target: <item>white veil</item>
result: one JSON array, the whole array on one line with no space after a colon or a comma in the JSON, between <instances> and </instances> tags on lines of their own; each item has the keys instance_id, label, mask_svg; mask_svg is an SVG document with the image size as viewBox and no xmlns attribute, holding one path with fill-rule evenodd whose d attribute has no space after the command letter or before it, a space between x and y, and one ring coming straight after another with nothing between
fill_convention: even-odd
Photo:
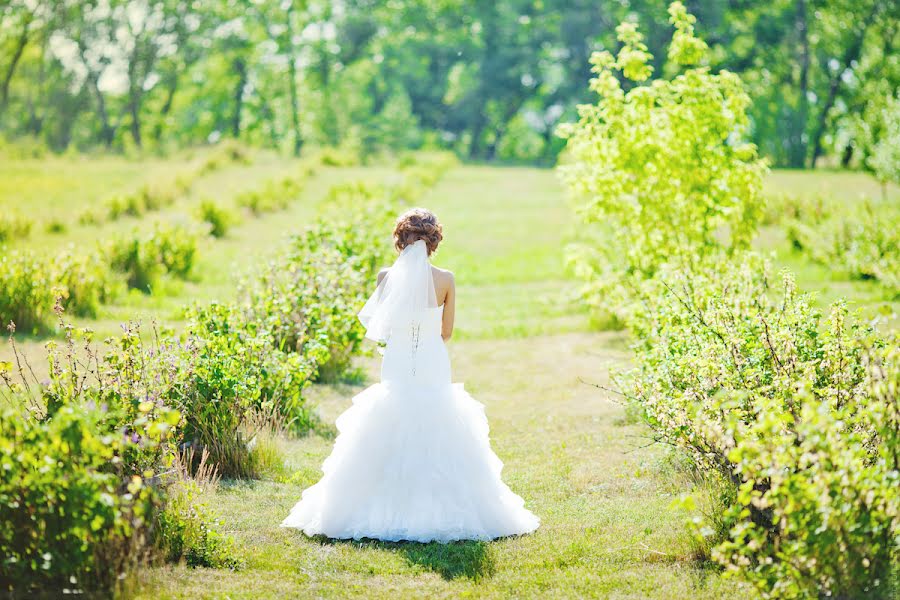
<instances>
[{"instance_id":1,"label":"white veil","mask_svg":"<svg viewBox=\"0 0 900 600\"><path fill-rule=\"evenodd\" d=\"M387 342L392 330L400 330L420 322L426 309L437 308L437 303L431 267L425 242L420 239L404 248L379 285L358 314L359 319L366 328L366 337L378 342Z\"/></svg>"}]
</instances>

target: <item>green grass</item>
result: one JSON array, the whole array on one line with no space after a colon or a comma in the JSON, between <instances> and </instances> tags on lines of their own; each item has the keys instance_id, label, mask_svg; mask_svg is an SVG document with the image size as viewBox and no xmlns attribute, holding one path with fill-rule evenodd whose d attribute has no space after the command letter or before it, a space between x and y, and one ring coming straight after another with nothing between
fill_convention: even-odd
<instances>
[{"instance_id":1,"label":"green grass","mask_svg":"<svg viewBox=\"0 0 900 600\"><path fill-rule=\"evenodd\" d=\"M629 421L616 398L584 381L609 386L610 370L627 366L629 355L624 333L592 331L587 315L568 299L578 286L563 271L564 248L577 226L552 170L468 166L452 169L422 202L443 219L445 240L434 262L456 272L458 287L457 333L450 346L455 378L486 406L494 449L505 463L504 479L543 521L535 534L485 543L429 544L331 541L311 538L277 526L306 487L317 481L333 440L328 426L318 435L280 442L286 458L283 471L258 482L224 482L209 500L246 560L246 569L234 572L173 565L144 569L134 584L133 595L140 598L395 597L511 597L717 598L753 595L712 568L692 561L693 549L682 524L685 515L669 506L688 486L668 465L665 449L647 445L646 429ZM278 252L284 237L300 229L315 213L329 185L352 176L385 177L387 168L320 169L299 201L286 211L240 222L222 239L203 242L195 281L173 286L168 296L133 295L106 310L93 327L110 333L122 319L151 317L178 325L180 307L189 301L233 298L238 277ZM774 253L776 265L792 267L802 288L819 291L822 304L842 293L870 312L893 307L878 284L846 280L790 251L779 229L764 229L756 246ZM295 170L296 162L261 154L252 165L230 167L199 179L191 194L155 218L187 218L200 199L211 197L230 206L234 194ZM70 182L84 180L84 186L71 194L71 207L105 192L139 185L144 179L175 173L183 164L105 159L67 167L64 159L55 159ZM880 187L866 176L828 172L775 172L767 181L767 188L806 193L831 190L854 202L859 191L880 195ZM377 357L360 359L365 382L314 387L311 396L327 425L349 406L350 398L378 377ZM22 244L85 244L143 223L133 219L99 228L72 227L64 234L37 234ZM66 204L66 185L56 184L52 190L30 195L35 219L45 219ZM25 343L33 363L41 352L39 340ZM9 206L11 185L0 192L0 206ZM0 165L0 181L21 166Z\"/></svg>"},{"instance_id":2,"label":"green grass","mask_svg":"<svg viewBox=\"0 0 900 600\"><path fill-rule=\"evenodd\" d=\"M210 198L233 210L234 199L241 192L261 186L268 180L296 174L301 163L269 153L257 153L251 165L231 165L198 178L189 193L164 210L145 214L141 218L125 217L96 226L78 224L74 217L86 206L98 206L111 195L134 190L153 180L167 181L201 164L204 154L190 161L132 161L118 158L80 159L71 164L63 159L53 158L47 168L40 167L41 160L11 161L0 165L0 210L14 209L39 223L28 238L9 243L9 247L52 253L70 245L80 252L90 252L117 236L147 229L156 221L192 224L201 228L195 210L203 199ZM99 339L120 333L120 324L130 320L155 321L177 327L181 324L183 308L195 301L229 300L235 296L238 282L255 268L277 254L291 234L299 232L317 215L321 201L333 183L354 178L383 179L392 173L388 167L331 168L318 166L315 174L307 183L300 199L284 210L253 217L244 214L224 238L203 237L199 246L197 262L189 282L166 278L159 293L148 295L133 290L103 308L97 319L70 319L75 325L92 327ZM44 371L44 338L22 337L18 342L38 372ZM68 229L62 234L47 234L41 223L60 218L70 219ZM25 203L17 192L27 179L23 173L32 176L41 195L31 190ZM9 348L2 347L0 357L9 360ZM7 174L16 186L8 185ZM106 171L113 174L105 181Z\"/></svg>"}]
</instances>

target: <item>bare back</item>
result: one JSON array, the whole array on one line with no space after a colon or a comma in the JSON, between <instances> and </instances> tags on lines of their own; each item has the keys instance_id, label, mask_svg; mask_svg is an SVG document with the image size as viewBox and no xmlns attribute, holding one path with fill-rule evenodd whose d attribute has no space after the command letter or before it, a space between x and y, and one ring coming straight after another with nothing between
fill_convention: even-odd
<instances>
[{"instance_id":1,"label":"bare back","mask_svg":"<svg viewBox=\"0 0 900 600\"><path fill-rule=\"evenodd\" d=\"M446 341L450 339L453 329L455 317L455 281L453 273L451 271L439 268L432 265L431 267L434 284L436 299L439 306L443 306L442 325L442 338ZM381 283L390 269L384 268L378 273L377 280L377 285Z\"/></svg>"}]
</instances>

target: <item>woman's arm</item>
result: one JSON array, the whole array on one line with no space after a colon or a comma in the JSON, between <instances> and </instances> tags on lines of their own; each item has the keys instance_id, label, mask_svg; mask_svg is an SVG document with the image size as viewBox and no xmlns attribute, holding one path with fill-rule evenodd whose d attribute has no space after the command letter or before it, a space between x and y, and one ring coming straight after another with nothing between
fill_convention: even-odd
<instances>
[{"instance_id":1,"label":"woman's arm","mask_svg":"<svg viewBox=\"0 0 900 600\"><path fill-rule=\"evenodd\" d=\"M447 284L447 291L443 302L442 329L441 335L444 341L450 340L453 331L455 314L455 281L452 272L447 272L448 281Z\"/></svg>"}]
</instances>

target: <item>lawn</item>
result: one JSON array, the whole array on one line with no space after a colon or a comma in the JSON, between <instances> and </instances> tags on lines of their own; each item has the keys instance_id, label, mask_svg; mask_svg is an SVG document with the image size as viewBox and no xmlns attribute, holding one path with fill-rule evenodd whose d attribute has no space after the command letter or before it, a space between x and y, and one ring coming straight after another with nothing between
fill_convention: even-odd
<instances>
[{"instance_id":1,"label":"lawn","mask_svg":"<svg viewBox=\"0 0 900 600\"><path fill-rule=\"evenodd\" d=\"M455 271L458 284L457 332L450 345L455 377L487 408L495 451L505 463L504 478L543 522L536 534L488 543L420 544L315 540L277 526L304 489L319 479L318 467L330 451L333 421L350 403L351 397L378 378L377 357L361 358L363 382L315 386L310 395L327 427L309 437L278 441L287 457L283 469L257 482L223 482L206 500L218 512L223 530L233 535L247 566L236 572L169 566L144 569L131 589L140 598L263 597L393 597L409 595L433 597L508 597L721 598L748 594L714 568L696 564L683 521L685 514L672 507L673 500L690 488L663 447L648 445L647 430L629 420L615 396L589 384L610 385L610 370L628 367L629 353L625 333L592 331L589 317L572 300L577 285L564 270L565 245L576 235L576 223L552 170L466 166L451 170L422 202L443 220L445 240L434 263ZM195 280L168 288L169 295L150 296L134 293L104 311L99 320L79 322L110 334L123 319L152 318L178 325L181 307L195 299L232 298L239 277L278 252L282 240L314 216L330 184L353 177L384 178L387 167L347 169L319 168L301 199L286 211L243 221L225 239L204 241ZM193 158L177 163L99 159L71 165L63 159L38 178L67 178L65 182L27 187L37 165L0 165L0 207L16 206L39 219L75 214L74 207L178 170ZM775 264L796 270L801 288L821 291L820 303L845 294L871 315L898 307L877 283L846 280L792 252L778 228L765 228L758 241L759 250L773 253ZM150 219L187 219L201 198L212 197L228 203L236 193L297 169L297 163L262 153L250 165L229 167L200 178L189 195ZM802 193L833 192L850 202L862 191L878 196L880 188L866 176L826 172L776 172L767 179L767 189ZM65 234L47 234L39 226L31 239L16 245L49 248L70 244L89 245L145 223L130 219L101 227L71 227ZM24 345L35 363L42 340L25 340ZM5 175L25 172L11 185Z\"/></svg>"}]
</instances>

